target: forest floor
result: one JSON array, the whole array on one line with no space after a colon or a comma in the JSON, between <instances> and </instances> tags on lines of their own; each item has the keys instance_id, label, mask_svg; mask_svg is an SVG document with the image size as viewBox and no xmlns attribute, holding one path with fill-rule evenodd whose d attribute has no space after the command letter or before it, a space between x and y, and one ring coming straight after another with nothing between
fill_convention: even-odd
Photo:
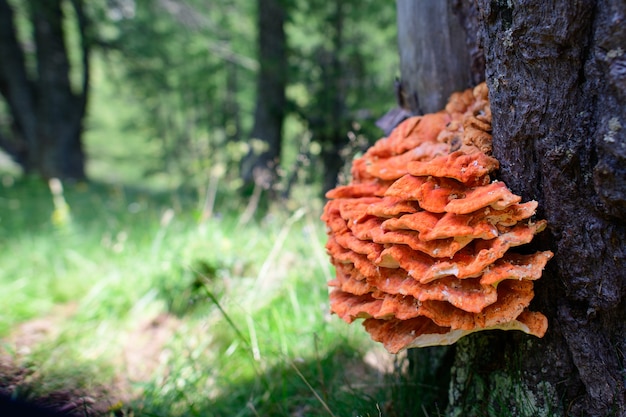
<instances>
[{"instance_id":1,"label":"forest floor","mask_svg":"<svg viewBox=\"0 0 626 417\"><path fill-rule=\"evenodd\" d=\"M164 352L166 343L180 324L180 320L170 314L160 314L146 320L129 333L123 343L123 355L116 367L116 375L106 383L96 381L87 388L69 387L56 389L41 396L36 395L28 401L40 407L47 408L67 414L80 416L121 415L132 414L127 405L139 399L141 392L132 385L148 382L157 368ZM5 396L30 397L28 390L36 391L42 375L38 375L36 367L27 365L27 357L38 344L54 338L58 335L61 323L69 318L77 307L73 303L62 306L57 306L50 314L21 323L3 341L5 346L12 346L13 354L0 347L0 394Z\"/></svg>"},{"instance_id":2,"label":"forest floor","mask_svg":"<svg viewBox=\"0 0 626 417\"><path fill-rule=\"evenodd\" d=\"M69 318L76 307L75 304L60 306L47 316L30 320L19 324L3 342L5 346L14 346L13 355L0 347L0 395L7 397L21 397L28 398L28 404L71 416L125 416L136 415L131 405L141 399L141 390L136 386L149 381L158 367L161 359L166 352L166 344L181 323L174 315L162 314L147 320L127 335L123 350L123 357L117 365L115 375L108 383L96 382L87 388L73 387L59 388L41 395L31 395L29 391L37 392L44 376L37 373L37 367L25 365L25 360L36 345L54 337L58 334L60 323ZM347 380L358 381L361 389L371 389L381 383L385 375L390 375L398 371L398 363L403 363L406 372L406 356L402 354L396 357L389 355L379 346L374 346L359 360L353 360L346 363L343 370ZM292 415L301 415L303 410Z\"/></svg>"},{"instance_id":3,"label":"forest floor","mask_svg":"<svg viewBox=\"0 0 626 417\"><path fill-rule=\"evenodd\" d=\"M349 326L329 314L327 282L333 275L324 251L325 236L315 204L288 212L271 212L245 225L238 224L239 207L216 206L213 219L203 222L197 208L202 198L173 193L159 195L121 187L93 184L68 186L64 195L69 210L63 218L55 207L46 184L33 180L4 181L0 201L0 304L3 312L0 316L0 395L9 396L79 416L289 416L324 415L399 416L412 409L422 411L419 402L408 407L404 400L415 402L415 381L406 376L406 357L390 355L379 345L371 341L358 323Z\"/></svg>"}]
</instances>

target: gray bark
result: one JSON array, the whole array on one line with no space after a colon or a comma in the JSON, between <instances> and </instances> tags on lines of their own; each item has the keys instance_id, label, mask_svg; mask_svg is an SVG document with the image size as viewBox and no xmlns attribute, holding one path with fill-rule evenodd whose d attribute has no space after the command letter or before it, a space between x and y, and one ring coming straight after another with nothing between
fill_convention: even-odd
<instances>
[{"instance_id":1,"label":"gray bark","mask_svg":"<svg viewBox=\"0 0 626 417\"><path fill-rule=\"evenodd\" d=\"M436 112L444 107L451 93L468 88L472 85L473 79L468 48L464 30L459 19L455 14L450 2L433 0L423 1L397 0L398 36L401 71L401 88L399 101L402 106L416 114Z\"/></svg>"}]
</instances>

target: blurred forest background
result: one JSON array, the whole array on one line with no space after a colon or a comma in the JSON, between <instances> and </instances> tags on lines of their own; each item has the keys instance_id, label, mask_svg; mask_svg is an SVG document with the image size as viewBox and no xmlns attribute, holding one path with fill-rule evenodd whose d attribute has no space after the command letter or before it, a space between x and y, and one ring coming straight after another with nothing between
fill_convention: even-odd
<instances>
[{"instance_id":1,"label":"blurred forest background","mask_svg":"<svg viewBox=\"0 0 626 417\"><path fill-rule=\"evenodd\" d=\"M329 315L326 283L334 274L324 251L325 232L320 219L324 190L333 186L352 157L384 134L374 123L395 104L394 79L399 73L395 5L371 0L213 0L0 0L0 315L0 397L27 400L77 416L320 416L411 416L433 412L433 398L445 393L427 382L429 366L414 368L423 378L410 374L405 359L388 355L357 326L350 326Z\"/></svg>"},{"instance_id":2,"label":"blurred forest background","mask_svg":"<svg viewBox=\"0 0 626 417\"><path fill-rule=\"evenodd\" d=\"M0 5L1 27L0 86L2 97L0 112L0 147L26 172L51 178L120 182L171 188L185 186L204 190L211 179L228 189L250 194L255 186L289 197L295 184L307 184L307 194L317 194L333 186L350 146L360 146L381 136L374 123L394 102L393 84L398 72L395 6L374 1L220 0L205 2L192 0L22 1L1 0Z\"/></svg>"}]
</instances>

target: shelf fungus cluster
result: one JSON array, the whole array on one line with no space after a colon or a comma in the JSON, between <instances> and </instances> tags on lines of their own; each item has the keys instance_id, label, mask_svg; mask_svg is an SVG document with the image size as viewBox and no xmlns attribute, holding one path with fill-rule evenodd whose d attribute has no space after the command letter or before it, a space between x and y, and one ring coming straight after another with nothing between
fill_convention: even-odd
<instances>
[{"instance_id":1,"label":"shelf fungus cluster","mask_svg":"<svg viewBox=\"0 0 626 417\"><path fill-rule=\"evenodd\" d=\"M353 161L351 183L330 190L322 219L327 224L328 237L327 250L336 269L336 278L329 282L331 311L349 323L360 318L373 339L383 343L389 352L395 353L406 348L450 344L470 333L488 329L520 330L542 338L547 328L547 318L540 313L527 310L533 295L533 281L539 278L552 253L548 251L525 254L515 253L510 249L528 243L547 226L545 220L531 220L538 205L535 201L523 202L501 182L493 180L489 175L499 167L498 161L491 156L491 116L485 84L481 84L472 90L454 94L443 111L406 119L387 137L378 141L360 158Z\"/></svg>"}]
</instances>

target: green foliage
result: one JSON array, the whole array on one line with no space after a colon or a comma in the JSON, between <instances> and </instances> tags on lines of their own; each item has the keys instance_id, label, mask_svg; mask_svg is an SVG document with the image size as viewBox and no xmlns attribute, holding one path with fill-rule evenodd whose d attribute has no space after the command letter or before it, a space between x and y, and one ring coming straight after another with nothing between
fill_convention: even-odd
<instances>
[{"instance_id":1,"label":"green foliage","mask_svg":"<svg viewBox=\"0 0 626 417\"><path fill-rule=\"evenodd\" d=\"M91 83L84 141L88 156L88 174L90 178L111 183L121 181L171 187L179 186L206 187L207 177L217 178L233 190L240 186L239 163L251 145L248 136L252 125L258 64L257 62L256 3L242 0L221 0L213 2L169 0L163 1L140 0L136 1L86 2L84 8L90 23L85 39L91 47ZM319 184L327 141L324 130L332 131L341 148L348 143L348 137L362 137L370 141L382 134L373 124L393 103L392 87L398 64L395 34L395 8L385 3L372 1L314 2L291 0L284 3L288 11L287 31L290 69L287 95L289 100L280 169L284 194L291 192L294 183ZM82 82L80 46L75 12L68 2L62 2L73 90L78 90ZM12 1L19 38L31 76L36 73L31 24L26 4ZM9 138L12 133L12 120L4 103L0 107L0 131Z\"/></svg>"},{"instance_id":2,"label":"green foliage","mask_svg":"<svg viewBox=\"0 0 626 417\"><path fill-rule=\"evenodd\" d=\"M208 6L203 2L168 2L136 1L133 13L118 18L114 23L115 35L112 43L117 49L107 55L117 70L117 84L126 86L124 90L116 89L116 94L133 101L141 111L133 121L133 127L143 129L143 135L158 146L158 160L146 168L145 174L167 172L175 185L182 182L191 185L205 181L207 173L216 170L215 175L223 175L234 167L243 154L238 148L230 146L230 142L238 140L251 125L255 72L257 66L254 48L254 12L248 2L237 2L222 0ZM236 179L236 175L229 175L228 180Z\"/></svg>"},{"instance_id":3,"label":"green foliage","mask_svg":"<svg viewBox=\"0 0 626 417\"><path fill-rule=\"evenodd\" d=\"M94 54L93 93L86 142L91 159L89 172L93 178L115 181L122 177L140 181L150 177L160 184L202 186L208 176L218 177L234 189L239 186L239 162L251 146L248 136L252 123L257 68L256 53L256 23L254 3L241 0L221 0L213 3L168 1L158 2L144 0L135 2L131 11L110 6L107 12L92 6L92 14L100 18L94 24L105 48ZM284 141L280 173L286 188L294 181L318 181L321 137L313 134L321 123L333 128L335 116L341 120L340 141L347 143L349 130L373 140L381 135L373 122L394 104L393 81L398 65L395 34L395 8L379 2L342 2L343 29L341 45L333 45L335 3L293 1L285 3L289 11L287 29L290 71L287 93L289 104L284 129ZM341 114L337 114L332 105L334 85L339 85L342 103ZM338 62L339 72L332 68L331 62Z\"/></svg>"}]
</instances>

